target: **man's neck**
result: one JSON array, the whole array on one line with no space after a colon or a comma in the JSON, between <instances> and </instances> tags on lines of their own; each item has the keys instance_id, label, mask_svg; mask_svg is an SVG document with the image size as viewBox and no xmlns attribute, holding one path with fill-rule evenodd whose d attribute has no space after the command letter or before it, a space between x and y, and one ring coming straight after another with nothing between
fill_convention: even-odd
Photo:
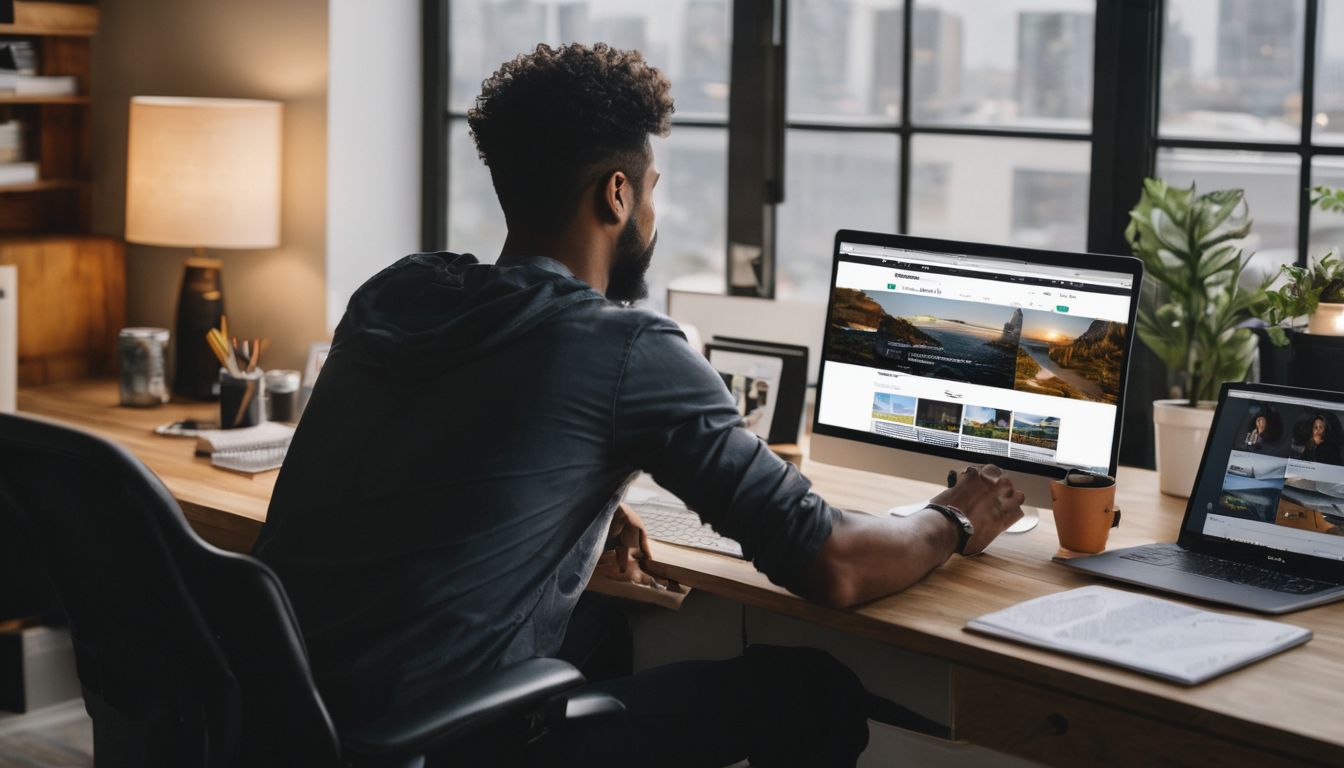
<instances>
[{"instance_id":1,"label":"man's neck","mask_svg":"<svg viewBox=\"0 0 1344 768\"><path fill-rule=\"evenodd\" d=\"M510 231L500 252L500 260L524 257L545 256L563 264L579 279L585 282L598 292L605 294L609 282L608 267L593 256L601 251L592 237L568 231L546 236L526 236Z\"/></svg>"}]
</instances>

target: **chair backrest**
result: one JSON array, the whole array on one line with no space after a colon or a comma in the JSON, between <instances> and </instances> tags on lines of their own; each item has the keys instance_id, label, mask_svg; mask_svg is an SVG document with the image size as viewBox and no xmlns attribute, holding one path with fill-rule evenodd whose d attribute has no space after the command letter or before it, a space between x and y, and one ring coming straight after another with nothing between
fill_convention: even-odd
<instances>
[{"instance_id":1,"label":"chair backrest","mask_svg":"<svg viewBox=\"0 0 1344 768\"><path fill-rule=\"evenodd\" d=\"M97 765L337 765L341 755L332 723L313 682L302 640L290 605L275 573L253 558L220 550L202 541L188 526L178 505L159 480L128 452L100 438L44 421L0 414L0 514L38 549L69 621L85 702L93 718Z\"/></svg>"}]
</instances>

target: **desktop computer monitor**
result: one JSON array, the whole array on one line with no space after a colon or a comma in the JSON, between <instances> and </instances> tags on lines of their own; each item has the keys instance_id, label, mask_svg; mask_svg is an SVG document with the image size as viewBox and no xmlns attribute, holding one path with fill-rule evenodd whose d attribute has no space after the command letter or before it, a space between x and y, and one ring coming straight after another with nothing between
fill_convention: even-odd
<instances>
[{"instance_id":1,"label":"desktop computer monitor","mask_svg":"<svg viewBox=\"0 0 1344 768\"><path fill-rule=\"evenodd\" d=\"M1049 483L1074 468L1113 475L1116 470L1124 393L1142 273L1141 261L1130 257L1078 254L842 230L837 233L810 449L811 460L934 482L970 464L994 463L1006 471L1033 507L1050 505Z\"/></svg>"}]
</instances>

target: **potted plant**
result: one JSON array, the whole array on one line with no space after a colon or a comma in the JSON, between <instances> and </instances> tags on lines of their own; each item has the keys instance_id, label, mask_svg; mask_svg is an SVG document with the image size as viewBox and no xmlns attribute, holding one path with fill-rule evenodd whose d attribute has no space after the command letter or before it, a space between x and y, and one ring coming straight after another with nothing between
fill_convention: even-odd
<instances>
[{"instance_id":1,"label":"potted plant","mask_svg":"<svg viewBox=\"0 0 1344 768\"><path fill-rule=\"evenodd\" d=\"M1259 314L1267 324L1266 333L1275 346L1284 346L1289 342L1287 330L1301 317L1307 317L1307 331L1314 335L1344 336L1344 261L1338 260L1333 249L1304 268L1294 264L1283 266L1278 274L1269 279L1265 286L1265 302ZM1334 212L1344 211L1344 190L1319 185L1312 189L1312 204L1323 211ZM1277 282L1278 288L1270 288Z\"/></svg>"},{"instance_id":2,"label":"potted plant","mask_svg":"<svg viewBox=\"0 0 1344 768\"><path fill-rule=\"evenodd\" d=\"M1283 265L1278 273L1265 282L1263 299L1257 314L1266 322L1266 335L1275 346L1286 346L1290 341L1288 331L1302 328L1298 322L1300 318L1307 318L1306 331L1312 334L1335 336L1344 335L1344 323L1339 322L1344 316L1344 263L1331 251L1312 261L1305 267L1294 264Z\"/></svg>"},{"instance_id":3,"label":"potted plant","mask_svg":"<svg viewBox=\"0 0 1344 768\"><path fill-rule=\"evenodd\" d=\"M1187 498L1192 488L1212 421L1214 400L1223 381L1244 379L1255 354L1255 336L1243 326L1262 293L1242 287L1241 276L1247 258L1235 242L1248 236L1252 224L1242 190L1230 189L1198 194L1193 184L1188 188L1171 187L1159 179L1146 179L1141 199L1132 211L1125 234L1134 254L1145 263L1145 278L1137 328L1138 338L1160 358L1169 372L1172 398L1153 402L1157 464L1162 492Z\"/></svg>"}]
</instances>

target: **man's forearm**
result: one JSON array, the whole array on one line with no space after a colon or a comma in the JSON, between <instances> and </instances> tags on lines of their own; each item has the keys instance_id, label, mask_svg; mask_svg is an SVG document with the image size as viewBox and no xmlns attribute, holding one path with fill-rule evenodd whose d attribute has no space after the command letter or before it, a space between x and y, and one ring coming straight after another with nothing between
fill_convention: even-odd
<instances>
[{"instance_id":1,"label":"man's forearm","mask_svg":"<svg viewBox=\"0 0 1344 768\"><path fill-rule=\"evenodd\" d=\"M800 592L806 597L834 607L846 607L898 592L915 583L947 560L955 550L958 538L955 528L940 512L924 510L906 518L878 517L861 513L841 512L806 576Z\"/></svg>"}]
</instances>

